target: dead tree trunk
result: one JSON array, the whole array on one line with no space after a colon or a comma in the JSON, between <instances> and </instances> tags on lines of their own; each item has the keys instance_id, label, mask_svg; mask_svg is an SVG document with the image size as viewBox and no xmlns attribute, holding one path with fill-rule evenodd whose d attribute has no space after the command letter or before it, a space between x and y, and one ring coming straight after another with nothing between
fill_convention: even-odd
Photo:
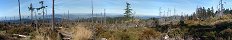
<instances>
[{"instance_id":1,"label":"dead tree trunk","mask_svg":"<svg viewBox=\"0 0 232 40\"><path fill-rule=\"evenodd\" d=\"M106 25L106 11L105 13L106 10L104 8L104 25Z\"/></svg>"},{"instance_id":2,"label":"dead tree trunk","mask_svg":"<svg viewBox=\"0 0 232 40\"><path fill-rule=\"evenodd\" d=\"M55 12L54 7L54 0L52 0L52 30L54 30L55 20L55 19L54 16L55 18L54 13L55 15L54 10Z\"/></svg>"},{"instance_id":3,"label":"dead tree trunk","mask_svg":"<svg viewBox=\"0 0 232 40\"><path fill-rule=\"evenodd\" d=\"M18 0L19 12L20 24L22 23L21 17L20 6L20 0Z\"/></svg>"}]
</instances>

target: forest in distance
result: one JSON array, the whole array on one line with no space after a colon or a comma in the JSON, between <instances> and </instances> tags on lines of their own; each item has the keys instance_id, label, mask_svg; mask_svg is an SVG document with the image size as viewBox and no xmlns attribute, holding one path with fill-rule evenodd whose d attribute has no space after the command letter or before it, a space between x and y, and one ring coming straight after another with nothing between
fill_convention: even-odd
<instances>
[{"instance_id":1,"label":"forest in distance","mask_svg":"<svg viewBox=\"0 0 232 40\"><path fill-rule=\"evenodd\" d=\"M8 0L15 3L1 4L9 1L1 0L0 4L0 40L232 40L232 11L231 7L232 1L228 0L204 0L206 1L198 0L183 1L179 0L175 1L162 0L139 0L141 1L135 0L35 0L31 1L27 0ZM195 5L195 4L206 3L202 6ZM157 1L161 4L153 5ZM8 9L12 6L17 9ZM7 11L7 9L14 11L14 12ZM169 6L163 6L167 3ZM187 5L188 7L183 7L183 5ZM173 9L173 5L177 5L174 7ZM216 5L218 6L211 6L211 5ZM189 7L194 5L195 7ZM211 7L205 6L210 5ZM166 7L171 7L167 9ZM155 8L156 10L151 9ZM189 9L185 11L185 9Z\"/></svg>"}]
</instances>

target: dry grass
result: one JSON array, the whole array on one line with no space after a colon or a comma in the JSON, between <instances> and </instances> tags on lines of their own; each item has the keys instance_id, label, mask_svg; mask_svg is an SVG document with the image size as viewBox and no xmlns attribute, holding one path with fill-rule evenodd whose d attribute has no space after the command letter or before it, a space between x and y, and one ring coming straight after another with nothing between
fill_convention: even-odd
<instances>
[{"instance_id":1,"label":"dry grass","mask_svg":"<svg viewBox=\"0 0 232 40\"><path fill-rule=\"evenodd\" d=\"M31 33L29 34L33 36L32 37L31 40L57 40L61 39L59 34L57 32L53 31L49 28L43 27L44 28L40 28L36 31L34 31Z\"/></svg>"},{"instance_id":2,"label":"dry grass","mask_svg":"<svg viewBox=\"0 0 232 40\"><path fill-rule=\"evenodd\" d=\"M72 34L73 40L86 40L90 39L93 33L92 32L92 31L87 29L83 27L75 27L70 30L73 30L73 36Z\"/></svg>"},{"instance_id":3,"label":"dry grass","mask_svg":"<svg viewBox=\"0 0 232 40\"><path fill-rule=\"evenodd\" d=\"M223 22L231 22L232 20L232 16L231 18L232 15L225 15L221 17L212 17L208 19L203 19L205 20L201 19L203 20L185 20L186 22L184 23L191 25L196 25L200 24L201 25L213 25Z\"/></svg>"},{"instance_id":4,"label":"dry grass","mask_svg":"<svg viewBox=\"0 0 232 40\"><path fill-rule=\"evenodd\" d=\"M74 27L64 28L60 29L60 32L70 34L70 35L72 38L72 40L88 40L92 37L93 33L92 30L89 29L84 26L87 26L83 24L79 24Z\"/></svg>"},{"instance_id":5,"label":"dry grass","mask_svg":"<svg viewBox=\"0 0 232 40\"><path fill-rule=\"evenodd\" d=\"M37 30L30 33L31 37L32 36L31 40L58 40L62 39L63 36L60 35L64 34L68 33L66 34L69 34L64 36L70 36L71 38L71 40L89 40L92 36L93 32L92 34L92 31L85 27L83 27L87 25L79 24L77 26L73 25L68 25L67 29L66 27L65 27L58 29L56 30L58 31L53 31L48 27L42 27Z\"/></svg>"},{"instance_id":6,"label":"dry grass","mask_svg":"<svg viewBox=\"0 0 232 40\"><path fill-rule=\"evenodd\" d=\"M97 36L100 38L106 38L110 40L155 40L155 39L160 37L161 35L161 33L150 28L143 27L135 28L132 27L127 29L122 29L108 30L103 31Z\"/></svg>"},{"instance_id":7,"label":"dry grass","mask_svg":"<svg viewBox=\"0 0 232 40\"><path fill-rule=\"evenodd\" d=\"M45 40L45 37L47 36L38 34L36 35L31 39L34 40Z\"/></svg>"}]
</instances>

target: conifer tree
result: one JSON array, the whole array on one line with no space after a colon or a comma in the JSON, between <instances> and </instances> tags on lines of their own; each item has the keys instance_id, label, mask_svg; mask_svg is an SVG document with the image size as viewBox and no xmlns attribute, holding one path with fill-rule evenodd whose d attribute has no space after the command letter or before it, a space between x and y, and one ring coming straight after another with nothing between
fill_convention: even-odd
<instances>
[{"instance_id":1,"label":"conifer tree","mask_svg":"<svg viewBox=\"0 0 232 40\"><path fill-rule=\"evenodd\" d=\"M124 15L125 20L133 19L132 18L132 10L130 6L131 4L127 2L126 5L126 7Z\"/></svg>"}]
</instances>

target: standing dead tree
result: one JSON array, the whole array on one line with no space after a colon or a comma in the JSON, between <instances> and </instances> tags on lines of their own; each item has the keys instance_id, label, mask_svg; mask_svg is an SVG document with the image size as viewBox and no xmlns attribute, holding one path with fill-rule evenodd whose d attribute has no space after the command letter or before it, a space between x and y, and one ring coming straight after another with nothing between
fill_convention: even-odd
<instances>
[{"instance_id":1,"label":"standing dead tree","mask_svg":"<svg viewBox=\"0 0 232 40\"><path fill-rule=\"evenodd\" d=\"M174 16L176 16L176 8L174 8L173 13L174 11ZM176 17L173 18L176 19Z\"/></svg>"},{"instance_id":2,"label":"standing dead tree","mask_svg":"<svg viewBox=\"0 0 232 40\"><path fill-rule=\"evenodd\" d=\"M4 21L5 23L7 20L6 15Z\"/></svg>"},{"instance_id":3,"label":"standing dead tree","mask_svg":"<svg viewBox=\"0 0 232 40\"><path fill-rule=\"evenodd\" d=\"M35 8L34 9L32 4L31 2L30 7L28 7L29 11L31 11L31 21L32 25L34 20L33 19L33 12Z\"/></svg>"},{"instance_id":4,"label":"standing dead tree","mask_svg":"<svg viewBox=\"0 0 232 40\"><path fill-rule=\"evenodd\" d=\"M68 15L67 13L68 17L67 19L69 24L71 22L70 18L70 14L68 9Z\"/></svg>"},{"instance_id":5,"label":"standing dead tree","mask_svg":"<svg viewBox=\"0 0 232 40\"><path fill-rule=\"evenodd\" d=\"M91 5L92 11L91 9L92 19L91 20L93 24L95 22L93 20L95 19L93 18L94 16L93 11L94 13L93 1L93 0L91 0Z\"/></svg>"},{"instance_id":6,"label":"standing dead tree","mask_svg":"<svg viewBox=\"0 0 232 40\"><path fill-rule=\"evenodd\" d=\"M162 14L161 16L162 12L162 8L160 6L159 11L159 16L162 17Z\"/></svg>"},{"instance_id":7,"label":"standing dead tree","mask_svg":"<svg viewBox=\"0 0 232 40\"><path fill-rule=\"evenodd\" d=\"M44 9L48 6L44 6L44 1L42 1L38 2L42 5L41 6L39 9L42 9L43 19L43 24L44 22L44 13L45 15Z\"/></svg>"},{"instance_id":8,"label":"standing dead tree","mask_svg":"<svg viewBox=\"0 0 232 40\"><path fill-rule=\"evenodd\" d=\"M20 24L22 23L21 17L20 6L20 0L18 0L19 12Z\"/></svg>"},{"instance_id":9,"label":"standing dead tree","mask_svg":"<svg viewBox=\"0 0 232 40\"><path fill-rule=\"evenodd\" d=\"M219 8L220 6L218 16L220 17L225 14L223 13L225 9L224 8L223 0L220 0L219 5L220 5Z\"/></svg>"},{"instance_id":10,"label":"standing dead tree","mask_svg":"<svg viewBox=\"0 0 232 40\"><path fill-rule=\"evenodd\" d=\"M94 6L93 0L91 0L91 9L92 7L91 12L92 16L91 20L92 24L91 25L93 29L94 34L97 34L95 33L94 20L94 8L93 4ZM96 38L96 35L93 35L93 40L96 40L97 36Z\"/></svg>"},{"instance_id":11,"label":"standing dead tree","mask_svg":"<svg viewBox=\"0 0 232 40\"><path fill-rule=\"evenodd\" d=\"M106 9L104 9L104 15L103 13L104 17L104 25L106 25Z\"/></svg>"},{"instance_id":12,"label":"standing dead tree","mask_svg":"<svg viewBox=\"0 0 232 40\"><path fill-rule=\"evenodd\" d=\"M54 30L55 20L54 16L55 17L54 15L55 13L54 6L54 0L52 0L52 30Z\"/></svg>"},{"instance_id":13,"label":"standing dead tree","mask_svg":"<svg viewBox=\"0 0 232 40\"><path fill-rule=\"evenodd\" d=\"M48 17L48 16L47 13L48 15L47 9L48 8L44 8L46 9L46 17ZM47 21L46 19L46 23L50 23Z\"/></svg>"},{"instance_id":14,"label":"standing dead tree","mask_svg":"<svg viewBox=\"0 0 232 40\"><path fill-rule=\"evenodd\" d=\"M101 11L100 20L101 25L103 25L103 13Z\"/></svg>"}]
</instances>

